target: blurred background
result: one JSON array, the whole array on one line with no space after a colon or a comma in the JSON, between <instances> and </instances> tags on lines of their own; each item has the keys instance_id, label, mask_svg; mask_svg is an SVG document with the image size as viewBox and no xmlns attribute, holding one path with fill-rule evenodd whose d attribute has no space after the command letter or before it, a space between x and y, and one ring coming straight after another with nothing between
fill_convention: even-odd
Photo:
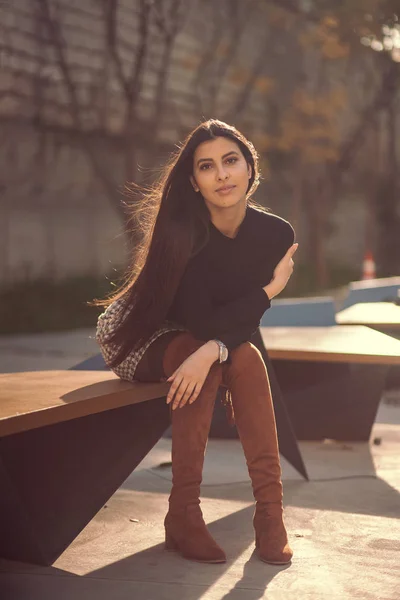
<instances>
[{"instance_id":1,"label":"blurred background","mask_svg":"<svg viewBox=\"0 0 400 600\"><path fill-rule=\"evenodd\" d=\"M399 274L400 256L399 162L400 158L400 5L395 0L0 0L0 334L64 330L95 325L98 311L85 303L110 291L123 272L131 248L129 208L136 200L125 193L128 182L150 184L178 142L203 119L218 118L235 125L253 142L261 157L262 182L254 199L293 223L300 243L295 273L284 294L294 296L330 293L335 288L361 278L365 254L372 253L378 278Z\"/></svg>"}]
</instances>

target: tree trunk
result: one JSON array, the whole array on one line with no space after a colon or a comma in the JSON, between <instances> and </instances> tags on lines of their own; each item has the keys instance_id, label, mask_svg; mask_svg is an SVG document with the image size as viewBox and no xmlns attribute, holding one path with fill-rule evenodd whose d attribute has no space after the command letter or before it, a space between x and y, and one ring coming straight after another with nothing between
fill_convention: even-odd
<instances>
[{"instance_id":1,"label":"tree trunk","mask_svg":"<svg viewBox=\"0 0 400 600\"><path fill-rule=\"evenodd\" d=\"M329 279L325 249L326 227L326 204L327 199L323 184L323 178L317 178L314 173L312 184L309 180L308 186L304 186L304 192L306 195L302 205L307 206L309 241L310 262L313 266L315 282L319 290L328 287Z\"/></svg>"},{"instance_id":2,"label":"tree trunk","mask_svg":"<svg viewBox=\"0 0 400 600\"><path fill-rule=\"evenodd\" d=\"M399 184L396 133L396 106L394 101L387 109L385 123L386 130L387 158L385 167L379 175L378 188L375 200L375 211L377 218L377 261L378 273L380 277L400 275L400 207L399 196L400 188Z\"/></svg>"}]
</instances>

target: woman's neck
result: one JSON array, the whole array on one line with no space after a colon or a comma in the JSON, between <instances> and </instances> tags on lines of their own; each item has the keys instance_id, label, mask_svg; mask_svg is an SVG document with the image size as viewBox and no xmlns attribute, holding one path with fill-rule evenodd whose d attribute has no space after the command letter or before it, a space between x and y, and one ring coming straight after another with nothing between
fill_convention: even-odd
<instances>
[{"instance_id":1,"label":"woman's neck","mask_svg":"<svg viewBox=\"0 0 400 600\"><path fill-rule=\"evenodd\" d=\"M235 238L245 217L247 208L247 202L243 205L232 207L233 210L228 214L229 209L223 209L215 213L211 213L211 220L214 226L224 235L231 238Z\"/></svg>"}]
</instances>

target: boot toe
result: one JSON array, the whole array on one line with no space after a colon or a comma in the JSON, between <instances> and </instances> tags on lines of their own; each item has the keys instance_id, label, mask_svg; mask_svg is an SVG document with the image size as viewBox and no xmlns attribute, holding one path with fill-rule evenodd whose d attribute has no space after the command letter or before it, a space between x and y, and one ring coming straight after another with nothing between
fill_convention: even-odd
<instances>
[{"instance_id":1,"label":"boot toe","mask_svg":"<svg viewBox=\"0 0 400 600\"><path fill-rule=\"evenodd\" d=\"M283 522L282 515L274 516L264 516L261 518L260 513L254 518L254 523L256 534L256 547L260 560L267 563L277 565L282 565L290 563L293 555L293 552L289 544L286 530Z\"/></svg>"},{"instance_id":2,"label":"boot toe","mask_svg":"<svg viewBox=\"0 0 400 600\"><path fill-rule=\"evenodd\" d=\"M222 563L226 562L226 556L224 551L217 543L211 535L207 528L202 516L201 509L197 506L189 506L182 514L174 515L168 514L165 521L166 539L166 549L180 552L184 558L198 562L209 563Z\"/></svg>"},{"instance_id":3,"label":"boot toe","mask_svg":"<svg viewBox=\"0 0 400 600\"><path fill-rule=\"evenodd\" d=\"M221 563L226 562L226 555L224 551L216 542L206 529L202 532L192 538L186 538L181 540L180 549L182 556L185 558L199 562L212 563Z\"/></svg>"},{"instance_id":4,"label":"boot toe","mask_svg":"<svg viewBox=\"0 0 400 600\"><path fill-rule=\"evenodd\" d=\"M187 559L192 560L197 562L218 564L219 563L224 563L227 561L225 552L217 546L207 551L201 552L182 552L182 556Z\"/></svg>"},{"instance_id":5,"label":"boot toe","mask_svg":"<svg viewBox=\"0 0 400 600\"><path fill-rule=\"evenodd\" d=\"M258 554L259 557L263 562L274 565L284 565L290 563L293 555L293 551L291 549L289 545L285 545L285 547L280 551L267 552L263 552L259 551Z\"/></svg>"}]
</instances>

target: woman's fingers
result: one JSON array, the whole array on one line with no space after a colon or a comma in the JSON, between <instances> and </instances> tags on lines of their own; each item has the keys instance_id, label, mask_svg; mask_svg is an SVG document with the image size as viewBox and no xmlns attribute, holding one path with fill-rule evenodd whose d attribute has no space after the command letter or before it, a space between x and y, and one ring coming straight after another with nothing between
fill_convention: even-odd
<instances>
[{"instance_id":1,"label":"woman's fingers","mask_svg":"<svg viewBox=\"0 0 400 600\"><path fill-rule=\"evenodd\" d=\"M175 378L172 383L167 396L166 403L168 404L173 400L174 396L180 385L183 380L184 379L179 378Z\"/></svg>"},{"instance_id":2,"label":"woman's fingers","mask_svg":"<svg viewBox=\"0 0 400 600\"><path fill-rule=\"evenodd\" d=\"M169 404L172 402L172 409L181 408L188 403L190 404L194 402L201 390L202 386L199 382L193 381L185 382L185 378L175 378L171 386L166 399L166 403Z\"/></svg>"},{"instance_id":3,"label":"woman's fingers","mask_svg":"<svg viewBox=\"0 0 400 600\"><path fill-rule=\"evenodd\" d=\"M176 377L173 382L171 386L167 396L166 403L169 404L172 402L172 409L174 410L185 405L190 397L196 385L196 382L185 381L185 379L183 378Z\"/></svg>"},{"instance_id":4,"label":"woman's fingers","mask_svg":"<svg viewBox=\"0 0 400 600\"><path fill-rule=\"evenodd\" d=\"M174 396L172 400L172 410L174 410L177 408L182 397L187 388L187 382L186 385L184 379L181 379L180 384L177 388L175 392Z\"/></svg>"},{"instance_id":5,"label":"woman's fingers","mask_svg":"<svg viewBox=\"0 0 400 600\"><path fill-rule=\"evenodd\" d=\"M184 393L181 397L180 402L174 407L177 408L181 408L186 405L191 398L191 397L196 385L194 382L190 382L187 387L185 392Z\"/></svg>"},{"instance_id":6,"label":"woman's fingers","mask_svg":"<svg viewBox=\"0 0 400 600\"><path fill-rule=\"evenodd\" d=\"M192 404L197 398L202 388L203 384L198 382L196 384L192 394L189 400L189 404Z\"/></svg>"},{"instance_id":7,"label":"woman's fingers","mask_svg":"<svg viewBox=\"0 0 400 600\"><path fill-rule=\"evenodd\" d=\"M284 262L288 260L292 259L292 258L298 247L298 243L295 243L289 248L284 256L281 260L281 262Z\"/></svg>"},{"instance_id":8,"label":"woman's fingers","mask_svg":"<svg viewBox=\"0 0 400 600\"><path fill-rule=\"evenodd\" d=\"M187 400L192 392L193 386L190 381L186 382L183 380L177 392L173 401L172 408L174 410L182 407L186 404Z\"/></svg>"},{"instance_id":9,"label":"woman's fingers","mask_svg":"<svg viewBox=\"0 0 400 600\"><path fill-rule=\"evenodd\" d=\"M275 270L279 271L286 268L289 263L289 265L294 264L292 258L298 247L298 243L294 244L288 249L286 253L277 265Z\"/></svg>"},{"instance_id":10,"label":"woman's fingers","mask_svg":"<svg viewBox=\"0 0 400 600\"><path fill-rule=\"evenodd\" d=\"M288 268L292 274L294 267L294 262L292 258L298 247L297 242L290 247L285 255L278 264L275 270L275 275L288 275Z\"/></svg>"},{"instance_id":11,"label":"woman's fingers","mask_svg":"<svg viewBox=\"0 0 400 600\"><path fill-rule=\"evenodd\" d=\"M204 384L204 380L202 381L193 382L191 394L190 392L188 399L185 403L187 403L191 404L196 400L200 393ZM182 407L182 404L179 406Z\"/></svg>"}]
</instances>

